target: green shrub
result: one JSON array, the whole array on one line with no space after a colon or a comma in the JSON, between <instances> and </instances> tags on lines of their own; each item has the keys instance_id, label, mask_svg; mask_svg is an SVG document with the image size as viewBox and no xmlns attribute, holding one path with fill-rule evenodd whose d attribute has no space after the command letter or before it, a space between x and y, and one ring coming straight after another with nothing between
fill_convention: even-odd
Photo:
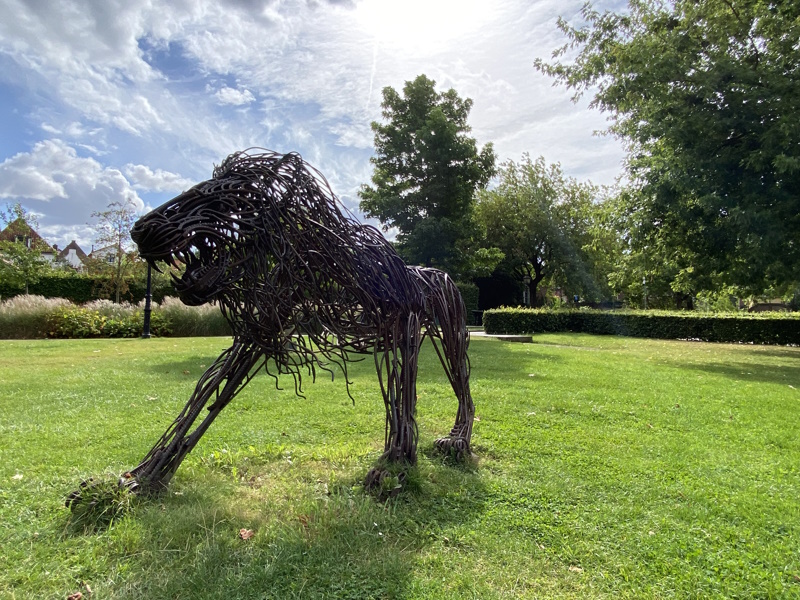
<instances>
[{"instance_id":1,"label":"green shrub","mask_svg":"<svg viewBox=\"0 0 800 600\"><path fill-rule=\"evenodd\" d=\"M518 334L525 333L570 332L666 339L687 339L717 342L735 342L765 344L800 344L800 315L783 313L739 314L714 314L682 312L645 311L550 310L515 308L501 308L487 311L483 315L484 330L490 334Z\"/></svg>"},{"instance_id":2,"label":"green shrub","mask_svg":"<svg viewBox=\"0 0 800 600\"><path fill-rule=\"evenodd\" d=\"M73 306L59 308L50 316L48 335L55 338L127 337L137 337L142 334L143 326L143 312L137 308L128 304L128 308L121 306L117 313L109 315L98 310L87 307L77 307ZM164 318L156 313L151 313L151 334L156 335L164 335L169 333L168 324Z\"/></svg>"},{"instance_id":3,"label":"green shrub","mask_svg":"<svg viewBox=\"0 0 800 600\"><path fill-rule=\"evenodd\" d=\"M101 337L104 325L108 318L95 311L73 306L58 309L50 315L48 336L56 338L82 338Z\"/></svg>"}]
</instances>

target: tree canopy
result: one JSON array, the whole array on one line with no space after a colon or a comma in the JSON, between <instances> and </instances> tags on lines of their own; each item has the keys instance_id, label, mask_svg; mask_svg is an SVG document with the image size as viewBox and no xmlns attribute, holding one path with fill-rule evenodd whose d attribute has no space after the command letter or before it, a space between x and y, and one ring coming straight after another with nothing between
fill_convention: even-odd
<instances>
[{"instance_id":1,"label":"tree canopy","mask_svg":"<svg viewBox=\"0 0 800 600\"><path fill-rule=\"evenodd\" d=\"M599 272L598 250L603 251L602 238L596 234L599 206L593 203L599 190L590 184L583 184L565 176L559 165L547 165L543 157L532 160L526 155L519 164L509 160L500 167L498 184L494 189L480 191L475 215L484 229L487 239L504 253L505 258L500 267L521 277L530 276L532 302L537 303L537 289L540 283L547 281L561 288L571 295L576 294L596 298L606 292L607 274Z\"/></svg>"},{"instance_id":2,"label":"tree canopy","mask_svg":"<svg viewBox=\"0 0 800 600\"><path fill-rule=\"evenodd\" d=\"M133 275L137 265L142 266L142 262L136 260L136 255L130 235L130 231L138 215L135 207L131 202L114 201L109 204L106 210L93 212L91 216L96 220L96 248L94 253L100 255L90 264L90 269L106 276L110 290L114 293L115 301L119 303L122 295L128 291L128 276Z\"/></svg>"},{"instance_id":3,"label":"tree canopy","mask_svg":"<svg viewBox=\"0 0 800 600\"><path fill-rule=\"evenodd\" d=\"M626 13L599 13L586 6L582 14L586 26L575 27L563 20L558 23L570 42L555 53L553 63L537 60L537 68L580 94L593 93L592 106L610 113L611 131L626 143L628 153L627 168L632 186L626 204L633 250L667 257L674 271L672 289L686 292L726 285L751 293L783 289L800 280L800 45L800 5L794 0L678 0L674 1L632 0Z\"/></svg>"},{"instance_id":4,"label":"tree canopy","mask_svg":"<svg viewBox=\"0 0 800 600\"><path fill-rule=\"evenodd\" d=\"M398 248L407 261L452 270L463 268L465 249L473 236L472 213L475 191L485 186L494 173L495 155L492 145L488 144L479 150L467 121L473 101L460 98L456 91L436 92L434 81L421 74L414 80L405 83L402 95L390 86L383 89L382 115L385 123L372 122L376 154L371 160L374 167L371 185L363 185L359 191L361 210L369 217L378 218L385 231L396 227Z\"/></svg>"}]
</instances>

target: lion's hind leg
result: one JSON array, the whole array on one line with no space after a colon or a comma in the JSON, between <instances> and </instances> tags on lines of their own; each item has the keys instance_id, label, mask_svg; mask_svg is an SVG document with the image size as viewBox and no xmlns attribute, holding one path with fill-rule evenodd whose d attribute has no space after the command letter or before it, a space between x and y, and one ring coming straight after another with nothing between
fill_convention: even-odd
<instances>
[{"instance_id":1,"label":"lion's hind leg","mask_svg":"<svg viewBox=\"0 0 800 600\"><path fill-rule=\"evenodd\" d=\"M440 271L425 268L422 272L428 288L426 298L429 309L429 322L426 334L431 340L458 401L458 408L455 423L448 435L436 440L436 447L445 454L461 459L471 455L470 444L475 411L469 386L470 368L468 353L469 333L466 327L466 312L462 297L456 285L448 275Z\"/></svg>"},{"instance_id":2,"label":"lion's hind leg","mask_svg":"<svg viewBox=\"0 0 800 600\"><path fill-rule=\"evenodd\" d=\"M376 367L386 410L385 447L376 467L369 472L365 481L365 487L372 489L381 489L387 481L395 481L400 487L405 477L405 469L417 463L418 428L415 420L416 404L416 381L418 360L422 339L420 314L412 313L406 316L393 319L387 325L383 335L382 349L375 349Z\"/></svg>"}]
</instances>

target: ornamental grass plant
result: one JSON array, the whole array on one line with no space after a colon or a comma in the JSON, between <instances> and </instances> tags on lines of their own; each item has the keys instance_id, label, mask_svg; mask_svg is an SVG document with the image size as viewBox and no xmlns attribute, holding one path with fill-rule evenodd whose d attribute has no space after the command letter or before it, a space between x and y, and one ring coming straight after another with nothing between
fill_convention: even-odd
<instances>
[{"instance_id":1,"label":"ornamental grass plant","mask_svg":"<svg viewBox=\"0 0 800 600\"><path fill-rule=\"evenodd\" d=\"M144 301L134 304L123 302L118 304L108 300L95 300L79 306L63 299L50 299L33 295L22 295L0 302L0 339L119 337L137 337L142 334ZM156 336L228 336L232 333L217 305L187 306L175 298L167 297L160 303L153 303L151 315L151 333Z\"/></svg>"},{"instance_id":2,"label":"ornamental grass plant","mask_svg":"<svg viewBox=\"0 0 800 600\"><path fill-rule=\"evenodd\" d=\"M20 295L0 302L0 339L24 339L43 338L47 336L51 316L61 309L69 308L72 304L67 300L55 298L47 298L36 295Z\"/></svg>"},{"instance_id":3,"label":"ornamental grass plant","mask_svg":"<svg viewBox=\"0 0 800 600\"><path fill-rule=\"evenodd\" d=\"M177 337L212 336L231 335L231 330L229 325L222 315L218 305L214 304L207 304L199 306L188 306L182 303L178 298L166 297L158 307L158 311L170 325L170 335Z\"/></svg>"}]
</instances>

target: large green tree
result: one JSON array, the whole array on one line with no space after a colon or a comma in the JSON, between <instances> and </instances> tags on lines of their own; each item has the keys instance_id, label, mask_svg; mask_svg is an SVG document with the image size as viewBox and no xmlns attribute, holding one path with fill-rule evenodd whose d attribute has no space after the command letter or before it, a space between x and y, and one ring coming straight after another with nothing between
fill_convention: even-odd
<instances>
[{"instance_id":1,"label":"large green tree","mask_svg":"<svg viewBox=\"0 0 800 600\"><path fill-rule=\"evenodd\" d=\"M473 101L460 98L456 91L436 92L434 81L421 74L414 80L405 83L402 95L391 87L384 88L382 107L383 123L373 122L375 154L371 161L374 167L371 185L363 185L359 192L361 210L369 217L378 218L385 231L396 228L398 247L405 259L412 263L438 267L459 273L467 270L471 249L476 248L472 215L476 190L483 188L494 174L495 155L491 143L479 149L467 121Z\"/></svg>"},{"instance_id":2,"label":"large green tree","mask_svg":"<svg viewBox=\"0 0 800 600\"><path fill-rule=\"evenodd\" d=\"M748 293L783 289L800 280L800 31L800 4L794 0L632 0L624 14L594 12L589 5L582 12L584 25L577 28L563 20L558 23L570 42L555 53L553 62L537 61L536 66L576 92L576 97L587 91L594 95L590 105L610 114L610 131L627 143L627 170L632 186L626 211L632 217L630 231L634 251L667 256L675 272L671 285L675 291L691 292L726 284Z\"/></svg>"},{"instance_id":3,"label":"large green tree","mask_svg":"<svg viewBox=\"0 0 800 600\"><path fill-rule=\"evenodd\" d=\"M535 305L542 300L536 289L544 282L560 287L566 292L595 299L608 294L605 260L609 241L601 222L601 207L594 202L599 193L598 187L566 177L559 165L548 165L542 157L532 160L526 155L519 164L509 160L500 167L498 186L479 192L476 211L477 219L484 229L486 238L503 252L505 257L500 266L520 278L530 277L531 299Z\"/></svg>"}]
</instances>

